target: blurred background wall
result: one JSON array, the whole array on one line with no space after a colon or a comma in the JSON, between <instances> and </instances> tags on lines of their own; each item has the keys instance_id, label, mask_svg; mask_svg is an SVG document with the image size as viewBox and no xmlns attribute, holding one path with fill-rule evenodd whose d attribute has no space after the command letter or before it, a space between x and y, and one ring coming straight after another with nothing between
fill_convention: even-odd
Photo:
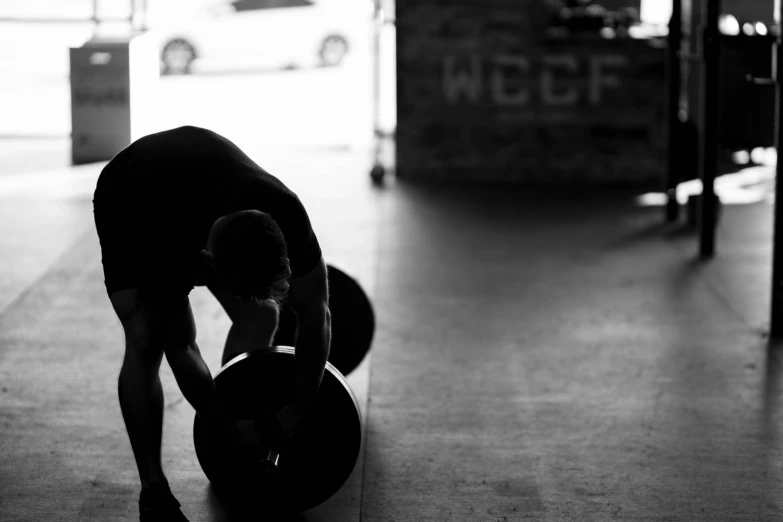
<instances>
[{"instance_id":1,"label":"blurred background wall","mask_svg":"<svg viewBox=\"0 0 783 522\"><path fill-rule=\"evenodd\" d=\"M666 169L666 34L672 4L664 2L565 0L462 0L445 4L432 0L398 0L397 5L397 72L398 76L397 175L410 180L450 180L456 182L636 186L661 184ZM764 14L771 21L772 1L724 2L723 12L731 15L740 33L725 35L725 64L721 86L725 100L723 145L726 151L772 145L771 94L747 83L746 76L769 76L771 40L767 29L755 31ZM690 91L693 113L682 116L699 125L697 90ZM685 76L699 80L699 59L690 59ZM688 149L695 153L699 144L695 140Z\"/></svg>"}]
</instances>

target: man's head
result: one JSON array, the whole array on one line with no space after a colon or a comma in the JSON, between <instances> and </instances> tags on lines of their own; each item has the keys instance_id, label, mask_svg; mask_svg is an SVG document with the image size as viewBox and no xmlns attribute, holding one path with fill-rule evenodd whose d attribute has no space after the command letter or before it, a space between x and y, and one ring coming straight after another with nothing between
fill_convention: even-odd
<instances>
[{"instance_id":1,"label":"man's head","mask_svg":"<svg viewBox=\"0 0 783 522\"><path fill-rule=\"evenodd\" d=\"M286 295L289 287L288 280L291 274L287 252L287 247L282 232L274 219L268 214L254 210L247 210L226 215L215 222L210 232L208 242L208 255L216 272L220 286L235 295L246 300L253 298L280 302Z\"/></svg>"}]
</instances>

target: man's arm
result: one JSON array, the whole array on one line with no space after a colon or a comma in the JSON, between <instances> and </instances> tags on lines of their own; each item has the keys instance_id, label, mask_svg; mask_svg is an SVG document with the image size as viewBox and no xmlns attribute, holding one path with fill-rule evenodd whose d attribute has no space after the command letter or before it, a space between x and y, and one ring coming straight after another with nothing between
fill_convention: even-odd
<instances>
[{"instance_id":1,"label":"man's arm","mask_svg":"<svg viewBox=\"0 0 783 522\"><path fill-rule=\"evenodd\" d=\"M328 286L326 265L322 256L314 269L304 275L291 279L288 297L288 302L297 316L298 334L295 348L296 360L296 399L298 405L307 408L315 403L329 353L331 337L331 320L328 305Z\"/></svg>"}]
</instances>

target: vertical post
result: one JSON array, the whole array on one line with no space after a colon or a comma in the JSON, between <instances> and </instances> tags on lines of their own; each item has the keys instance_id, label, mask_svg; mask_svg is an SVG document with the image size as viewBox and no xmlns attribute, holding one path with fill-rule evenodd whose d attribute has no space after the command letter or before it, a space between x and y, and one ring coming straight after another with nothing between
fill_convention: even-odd
<instances>
[{"instance_id":1,"label":"vertical post","mask_svg":"<svg viewBox=\"0 0 783 522\"><path fill-rule=\"evenodd\" d=\"M706 22L703 33L704 48L704 71L702 89L704 102L701 150L701 178L703 187L700 214L700 253L702 260L714 257L715 245L716 199L714 189L714 184L717 173L720 142L720 121L721 117L720 102L721 86L720 63L720 36L718 24L720 12L720 0L706 0L705 17Z\"/></svg>"},{"instance_id":2,"label":"vertical post","mask_svg":"<svg viewBox=\"0 0 783 522\"><path fill-rule=\"evenodd\" d=\"M100 22L98 14L99 4L99 0L93 0L93 13L92 20L95 25L95 26L96 31L98 27L100 23Z\"/></svg>"},{"instance_id":3,"label":"vertical post","mask_svg":"<svg viewBox=\"0 0 783 522\"><path fill-rule=\"evenodd\" d=\"M372 70L373 78L373 130L375 134L374 140L379 140L380 130L380 82L381 66L380 62L381 58L381 33L383 29L385 14L383 10L382 0L374 0L373 29L373 58Z\"/></svg>"},{"instance_id":4,"label":"vertical post","mask_svg":"<svg viewBox=\"0 0 783 522\"><path fill-rule=\"evenodd\" d=\"M667 221L672 222L678 218L679 206L676 193L678 184L681 178L680 173L681 164L683 155L679 154L680 146L678 138L680 93L681 83L681 62L680 58L682 43L682 0L672 0L672 14L669 25L667 56L668 89L667 104L667 124L668 140L666 194L667 194L666 217Z\"/></svg>"},{"instance_id":5,"label":"vertical post","mask_svg":"<svg viewBox=\"0 0 783 522\"><path fill-rule=\"evenodd\" d=\"M774 225L773 239L772 284L770 332L770 337L779 339L783 337L783 203L783 189L778 181L775 190ZM783 58L782 54L783 36L781 32L781 22L783 18L783 1L775 0L774 16L777 33L776 41L773 50L772 77L775 83L776 97L775 130L775 141L777 150L780 155L783 145L783 136L781 130L783 119L782 87L780 73ZM782 180L783 160L778 158L776 169L777 180Z\"/></svg>"},{"instance_id":6,"label":"vertical post","mask_svg":"<svg viewBox=\"0 0 783 522\"><path fill-rule=\"evenodd\" d=\"M688 50L690 54L688 63L688 82L687 86L688 92L688 114L692 121L697 124L699 137L702 131L701 126L703 122L703 100L701 94L701 89L703 74L703 64L701 60L696 61L694 57L703 53L703 41L701 31L704 14L702 0L687 0L690 17L688 29ZM692 150L700 160L701 155L697 145L697 150ZM699 171L692 173L699 177Z\"/></svg>"},{"instance_id":7,"label":"vertical post","mask_svg":"<svg viewBox=\"0 0 783 522\"><path fill-rule=\"evenodd\" d=\"M142 20L140 30L143 31L147 31L148 29L147 23L148 7L148 0L142 0L141 10L142 14Z\"/></svg>"},{"instance_id":8,"label":"vertical post","mask_svg":"<svg viewBox=\"0 0 783 522\"><path fill-rule=\"evenodd\" d=\"M131 33L133 33L135 29L135 22L136 2L135 0L129 0L130 6L129 21L130 29Z\"/></svg>"}]
</instances>

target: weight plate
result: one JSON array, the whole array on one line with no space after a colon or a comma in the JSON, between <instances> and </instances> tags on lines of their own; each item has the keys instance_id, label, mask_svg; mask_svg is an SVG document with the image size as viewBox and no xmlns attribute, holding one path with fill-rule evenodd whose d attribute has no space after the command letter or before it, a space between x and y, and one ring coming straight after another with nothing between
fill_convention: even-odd
<instances>
[{"instance_id":1,"label":"weight plate","mask_svg":"<svg viewBox=\"0 0 783 522\"><path fill-rule=\"evenodd\" d=\"M244 513L255 507L261 514L278 509L301 512L320 504L337 492L350 475L358 458L362 440L361 416L357 402L345 379L331 363L327 363L312 424L295 438L288 451L282 453L279 460L277 487L262 481L251 465L259 459L252 455L242 454L235 444L230 444L212 434L197 415L194 424L194 444L200 465L219 495ZM268 350L239 355L227 363L215 377L216 392L229 416L237 421L237 428L267 411L277 412L295 399L295 355L292 347L276 346Z\"/></svg>"},{"instance_id":2,"label":"weight plate","mask_svg":"<svg viewBox=\"0 0 783 522\"><path fill-rule=\"evenodd\" d=\"M331 314L331 343L329 361L344 375L349 375L363 360L371 347L375 328L375 318L372 304L358 281L346 272L329 263L327 267L329 286L329 306ZM273 342L276 345L295 346L297 321L295 314L288 304L281 307L278 329Z\"/></svg>"}]
</instances>

